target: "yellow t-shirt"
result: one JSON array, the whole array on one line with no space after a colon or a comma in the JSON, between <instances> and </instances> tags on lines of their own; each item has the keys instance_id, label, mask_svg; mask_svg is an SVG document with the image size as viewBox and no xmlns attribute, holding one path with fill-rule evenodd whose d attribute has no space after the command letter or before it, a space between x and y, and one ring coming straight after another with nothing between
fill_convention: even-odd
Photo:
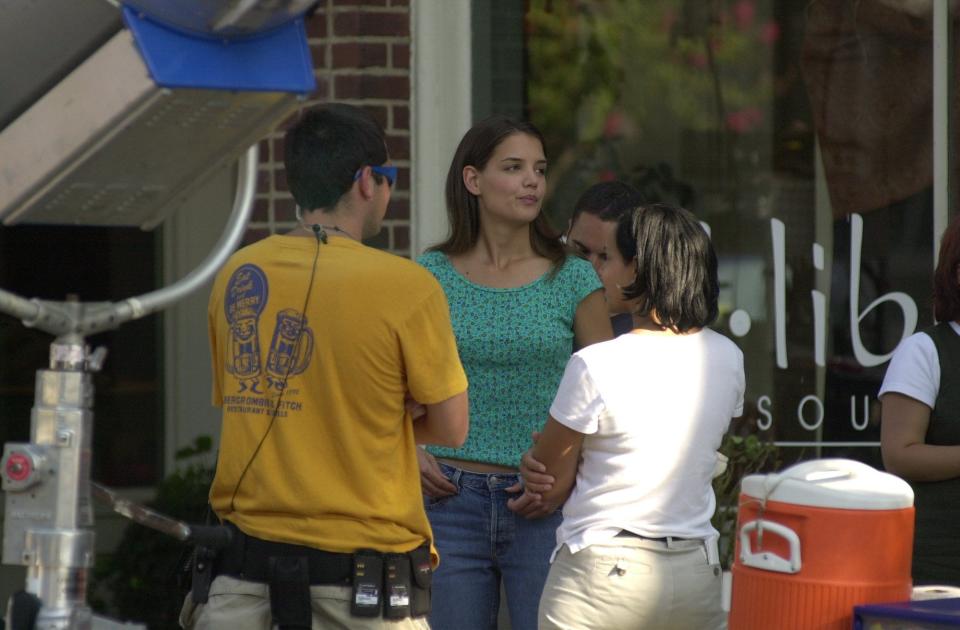
<instances>
[{"instance_id":1,"label":"yellow t-shirt","mask_svg":"<svg viewBox=\"0 0 960 630\"><path fill-rule=\"evenodd\" d=\"M319 245L312 237L272 236L235 253L218 275L210 297L208 314L213 364L213 403L224 410L218 467L210 495L214 511L248 534L267 540L298 544L335 552L349 552L364 548L396 552L408 551L433 538L423 508L412 423L403 406L406 393L423 404L440 402L466 390L467 382L458 357L444 292L430 273L412 262L331 234L328 243ZM316 255L315 274L307 292ZM302 320L304 332L296 342Z\"/></svg>"}]
</instances>

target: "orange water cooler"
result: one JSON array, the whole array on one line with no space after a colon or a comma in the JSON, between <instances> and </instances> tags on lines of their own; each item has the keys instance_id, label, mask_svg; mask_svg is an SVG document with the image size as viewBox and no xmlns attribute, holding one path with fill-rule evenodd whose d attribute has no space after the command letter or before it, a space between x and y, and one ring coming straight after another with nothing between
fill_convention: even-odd
<instances>
[{"instance_id":1,"label":"orange water cooler","mask_svg":"<svg viewBox=\"0 0 960 630\"><path fill-rule=\"evenodd\" d=\"M800 463L778 474L746 476L742 483L739 505L735 561L732 571L732 588L729 630L849 630L852 626L852 613L854 605L909 600L911 595L911 567L914 524L913 493L907 482L853 460L825 459Z\"/></svg>"}]
</instances>

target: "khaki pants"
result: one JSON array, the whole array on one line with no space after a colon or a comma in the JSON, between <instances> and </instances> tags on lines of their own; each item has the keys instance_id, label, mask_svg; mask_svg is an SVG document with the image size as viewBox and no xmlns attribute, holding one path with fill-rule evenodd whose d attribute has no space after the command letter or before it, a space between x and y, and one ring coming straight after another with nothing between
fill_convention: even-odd
<instances>
[{"instance_id":1,"label":"khaki pants","mask_svg":"<svg viewBox=\"0 0 960 630\"><path fill-rule=\"evenodd\" d=\"M678 540L663 542L631 537L616 537L609 542L589 546L573 555L564 544L551 567L539 606L539 628L543 630L630 629L709 630L726 628L726 616L721 607L721 567L709 562L704 542Z\"/></svg>"},{"instance_id":2,"label":"khaki pants","mask_svg":"<svg viewBox=\"0 0 960 630\"><path fill-rule=\"evenodd\" d=\"M222 575L215 578L211 586L207 603L202 605L194 604L190 595L186 596L180 616L180 625L189 630L267 630L272 627L267 584L244 581ZM311 592L313 619L312 626L314 630L430 630L426 617L389 620L379 617L369 618L353 617L350 613L350 587L330 585L311 586Z\"/></svg>"}]
</instances>

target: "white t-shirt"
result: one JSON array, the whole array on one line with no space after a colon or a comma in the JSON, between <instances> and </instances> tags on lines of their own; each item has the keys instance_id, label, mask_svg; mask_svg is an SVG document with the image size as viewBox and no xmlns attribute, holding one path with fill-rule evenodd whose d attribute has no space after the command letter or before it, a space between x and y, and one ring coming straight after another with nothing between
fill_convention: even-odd
<instances>
[{"instance_id":1,"label":"white t-shirt","mask_svg":"<svg viewBox=\"0 0 960 630\"><path fill-rule=\"evenodd\" d=\"M918 332L903 340L898 346L888 366L878 397L888 392L893 392L903 394L921 402L933 409L938 393L940 381L940 367L938 354L933 339L924 332ZM960 335L960 325L951 320L950 325L956 334Z\"/></svg>"},{"instance_id":2,"label":"white t-shirt","mask_svg":"<svg viewBox=\"0 0 960 630\"><path fill-rule=\"evenodd\" d=\"M575 488L563 509L563 521L557 532L557 550L565 543L573 554L591 544L608 540L624 529L651 538L668 536L704 539L718 535L710 523L716 503L711 483L718 450L731 419L742 414L745 383L742 352L732 341L708 328L686 335L631 333L586 348L571 356L550 412L555 421L585 435Z\"/></svg>"}]
</instances>

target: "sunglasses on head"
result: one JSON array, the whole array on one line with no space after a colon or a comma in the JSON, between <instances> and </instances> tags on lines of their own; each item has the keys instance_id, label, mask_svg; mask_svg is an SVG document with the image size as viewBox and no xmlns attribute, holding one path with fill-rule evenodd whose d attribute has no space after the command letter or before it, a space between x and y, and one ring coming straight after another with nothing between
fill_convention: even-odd
<instances>
[{"instance_id":1,"label":"sunglasses on head","mask_svg":"<svg viewBox=\"0 0 960 630\"><path fill-rule=\"evenodd\" d=\"M393 186L397 178L398 167L394 166L369 166L372 172L383 176L387 179L390 186ZM354 177L354 181L359 180L362 174L363 169L362 167L357 170Z\"/></svg>"}]
</instances>

